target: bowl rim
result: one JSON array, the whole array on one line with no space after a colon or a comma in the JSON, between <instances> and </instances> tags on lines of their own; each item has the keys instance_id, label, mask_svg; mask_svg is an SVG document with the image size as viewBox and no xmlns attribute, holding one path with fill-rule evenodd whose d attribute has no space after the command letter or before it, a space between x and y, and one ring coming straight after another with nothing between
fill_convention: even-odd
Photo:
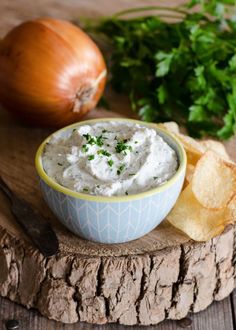
<instances>
[{"instance_id":1,"label":"bowl rim","mask_svg":"<svg viewBox=\"0 0 236 330\"><path fill-rule=\"evenodd\" d=\"M78 199L91 201L98 202L125 202L129 201L142 199L156 194L167 189L176 182L186 168L187 162L187 158L186 153L182 144L174 135L159 127L155 123L145 122L139 120L124 118L103 118L91 119L74 123L70 125L64 127L54 132L47 137L40 145L37 150L35 158L35 165L37 172L39 176L48 186L57 191L73 197ZM155 129L157 131L159 131L168 137L173 140L178 150L179 156L179 166L175 174L167 181L163 184L155 188L150 189L146 191L137 193L136 194L117 196L110 196L92 195L74 191L61 185L49 176L48 176L43 167L42 160L42 155L46 144L51 138L55 134L80 126L88 124L103 122L108 122L106 121L126 122L140 125Z\"/></svg>"}]
</instances>

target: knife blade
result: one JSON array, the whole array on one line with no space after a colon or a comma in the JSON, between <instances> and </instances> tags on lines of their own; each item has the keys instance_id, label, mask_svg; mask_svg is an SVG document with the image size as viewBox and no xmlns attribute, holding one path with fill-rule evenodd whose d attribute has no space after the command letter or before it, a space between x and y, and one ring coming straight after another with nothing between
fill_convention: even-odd
<instances>
[{"instance_id":1,"label":"knife blade","mask_svg":"<svg viewBox=\"0 0 236 330\"><path fill-rule=\"evenodd\" d=\"M42 216L33 209L30 204L23 199L19 198L9 187L4 180L0 176L0 188L8 198L11 204L11 211L17 221L23 229L24 231L38 249L45 257L49 257L54 255L58 253L59 247L59 243L56 235L49 222L45 220Z\"/></svg>"}]
</instances>

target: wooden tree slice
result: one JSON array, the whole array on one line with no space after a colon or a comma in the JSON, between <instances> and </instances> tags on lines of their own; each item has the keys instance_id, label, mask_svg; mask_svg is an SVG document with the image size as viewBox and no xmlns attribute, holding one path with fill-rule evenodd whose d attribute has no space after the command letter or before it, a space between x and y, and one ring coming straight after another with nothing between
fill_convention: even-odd
<instances>
[{"instance_id":1,"label":"wooden tree slice","mask_svg":"<svg viewBox=\"0 0 236 330\"><path fill-rule=\"evenodd\" d=\"M58 236L60 243L60 252L56 257L44 258L33 246L16 223L10 212L8 200L0 193L0 294L29 308L37 308L43 316L67 323L82 321L93 323L101 323L116 322L129 325L140 324L145 325L158 323L165 319L181 319L190 312L198 312L204 309L215 300L222 300L234 289L236 229L235 225L227 227L224 233L206 243L194 243L167 223L163 224L139 240L123 244L105 245L86 241L75 236L59 224L47 207L41 196L34 167L34 155L39 143L51 132L48 130L34 129L20 125L4 114L0 120L0 149L1 153L0 172L15 192L29 202L51 222ZM112 116L111 112L100 111L92 114L94 116Z\"/></svg>"},{"instance_id":2,"label":"wooden tree slice","mask_svg":"<svg viewBox=\"0 0 236 330\"><path fill-rule=\"evenodd\" d=\"M17 239L1 227L0 232L0 294L28 307L35 307L45 316L61 322L70 323L81 321L101 324L109 322L116 322L127 325L140 324L144 325L156 324L165 319L180 319L186 316L189 311L198 312L204 309L215 300L221 300L231 293L234 287L234 264L233 247L236 228L230 227L220 236L204 244L188 242L175 246L134 255L122 255L122 246L118 247L119 251L114 257L112 248L110 255L108 246L103 252L92 254L88 245L86 256L85 246L81 255L79 251L80 239L76 246L78 253L65 251L62 242L60 246L61 250L57 257L46 259L27 242L22 239ZM159 238L159 233L157 229L154 234Z\"/></svg>"}]
</instances>

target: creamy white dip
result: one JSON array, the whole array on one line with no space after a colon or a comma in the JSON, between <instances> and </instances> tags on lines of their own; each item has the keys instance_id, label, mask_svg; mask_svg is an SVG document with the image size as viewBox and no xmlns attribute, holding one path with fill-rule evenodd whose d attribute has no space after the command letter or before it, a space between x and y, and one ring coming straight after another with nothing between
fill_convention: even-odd
<instances>
[{"instance_id":1,"label":"creamy white dip","mask_svg":"<svg viewBox=\"0 0 236 330\"><path fill-rule=\"evenodd\" d=\"M46 173L58 183L74 191L95 195L108 196L117 196L134 194L152 189L162 184L171 178L175 173L178 167L178 159L175 151L160 137L155 129L148 128L137 124L111 121L80 126L72 130L69 136L65 137L54 135L46 145L43 155L43 166Z\"/></svg>"}]
</instances>

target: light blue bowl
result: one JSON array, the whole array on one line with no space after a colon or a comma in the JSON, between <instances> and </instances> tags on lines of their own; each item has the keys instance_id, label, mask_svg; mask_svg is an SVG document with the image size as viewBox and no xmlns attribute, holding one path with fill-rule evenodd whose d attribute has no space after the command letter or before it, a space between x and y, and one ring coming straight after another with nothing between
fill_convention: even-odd
<instances>
[{"instance_id":1,"label":"light blue bowl","mask_svg":"<svg viewBox=\"0 0 236 330\"><path fill-rule=\"evenodd\" d=\"M42 161L42 154L46 143L50 140L51 135L41 144L37 152L35 161L38 174L40 178L40 184L44 198L50 208L56 216L69 230L83 238L94 241L104 243L120 243L130 241L138 238L146 234L159 225L169 212L174 205L181 191L185 175L186 165L186 155L183 146L175 137L158 127L157 125L129 119L121 119L107 118L84 121L66 127L54 133L60 136L67 136L75 127L86 124L108 121L131 122L156 129L159 135L176 151L179 161L179 168L173 177L163 185L148 191L132 195L107 197L103 196L96 196L75 192L60 185L47 175L43 168Z\"/></svg>"}]
</instances>

